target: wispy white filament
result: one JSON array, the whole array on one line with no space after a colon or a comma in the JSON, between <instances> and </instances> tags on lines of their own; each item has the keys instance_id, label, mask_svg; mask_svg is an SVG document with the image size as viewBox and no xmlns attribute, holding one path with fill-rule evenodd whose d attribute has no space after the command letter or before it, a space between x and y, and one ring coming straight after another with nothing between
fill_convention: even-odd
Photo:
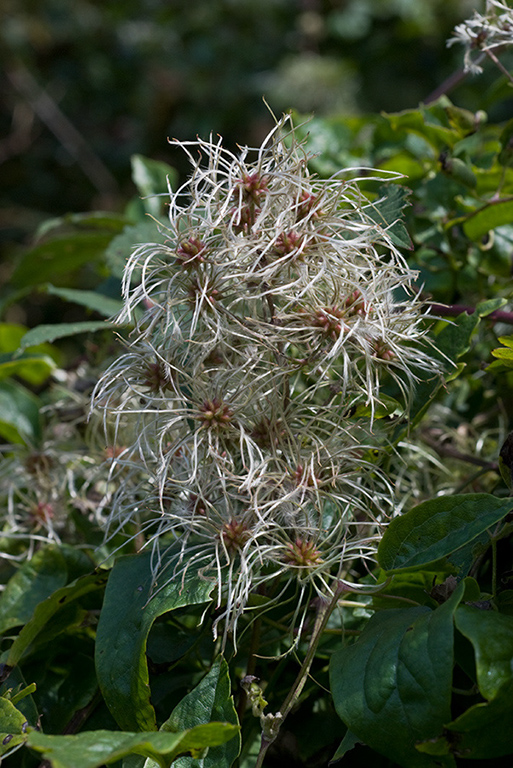
<instances>
[{"instance_id":1,"label":"wispy white filament","mask_svg":"<svg viewBox=\"0 0 513 768\"><path fill-rule=\"evenodd\" d=\"M426 331L421 305L410 288L414 276L386 229L378 225L353 173L322 180L310 175L303 146L297 142L289 118L282 119L258 149L241 148L237 155L223 148L221 140L181 143L193 165L190 178L171 198L167 244L145 244L131 254L125 272L123 321L142 313L126 352L115 361L97 385L94 401L120 435L131 422L134 439L117 461L119 473L126 470L129 457L137 457L147 474L144 506L158 585L190 568L215 581L225 631L234 630L253 589L272 590L286 578L326 595L345 577L349 561L372 557L393 494L372 460L387 434L374 418L391 400L384 395L384 384L405 409L419 370L436 370L422 343ZM110 529L116 530L137 511L120 488L113 506ZM159 575L161 553L175 541L182 554L174 573ZM370 170L365 179L383 178Z\"/></svg>"}]
</instances>

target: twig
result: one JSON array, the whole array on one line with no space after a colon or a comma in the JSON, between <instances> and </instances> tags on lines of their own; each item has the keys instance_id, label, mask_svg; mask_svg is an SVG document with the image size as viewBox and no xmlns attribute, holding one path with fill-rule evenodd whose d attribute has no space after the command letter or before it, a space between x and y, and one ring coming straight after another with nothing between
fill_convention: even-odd
<instances>
[{"instance_id":1,"label":"twig","mask_svg":"<svg viewBox=\"0 0 513 768\"><path fill-rule=\"evenodd\" d=\"M486 54L506 77L513 84L513 78L510 72L506 69L502 63L495 55L492 50L486 48L485 52Z\"/></svg>"},{"instance_id":2,"label":"twig","mask_svg":"<svg viewBox=\"0 0 513 768\"><path fill-rule=\"evenodd\" d=\"M55 136L66 150L77 162L83 172L95 187L102 195L113 196L118 192L118 186L116 180L82 135L43 88L41 88L29 70L21 64L17 64L16 68L7 71L7 76L12 85L29 104L34 112Z\"/></svg>"},{"instance_id":3,"label":"twig","mask_svg":"<svg viewBox=\"0 0 513 768\"><path fill-rule=\"evenodd\" d=\"M342 593L346 591L346 587L339 587L329 602L325 602L319 607L307 653L294 683L278 713L274 717L273 736L262 733L262 741L255 768L262 768L264 758L269 747L277 737L279 730L285 719L296 703L307 681L319 642L329 619Z\"/></svg>"},{"instance_id":4,"label":"twig","mask_svg":"<svg viewBox=\"0 0 513 768\"><path fill-rule=\"evenodd\" d=\"M454 317L458 316L462 313L473 314L476 310L476 308L468 305L455 305L429 304L430 307L434 315L437 315L443 317ZM494 310L482 318L485 320L490 320L493 322L501 322L513 325L513 312L498 310Z\"/></svg>"},{"instance_id":5,"label":"twig","mask_svg":"<svg viewBox=\"0 0 513 768\"><path fill-rule=\"evenodd\" d=\"M438 100L443 95L447 94L460 84L467 76L470 73L462 68L454 72L447 78L423 100L423 104L428 105ZM479 65L486 55L483 51L477 58L475 63Z\"/></svg>"},{"instance_id":6,"label":"twig","mask_svg":"<svg viewBox=\"0 0 513 768\"><path fill-rule=\"evenodd\" d=\"M498 464L495 462L491 462L469 454L465 454L450 446L439 442L430 435L428 431L422 431L422 439L441 456L444 457L452 458L484 468L488 471L498 471Z\"/></svg>"}]
</instances>

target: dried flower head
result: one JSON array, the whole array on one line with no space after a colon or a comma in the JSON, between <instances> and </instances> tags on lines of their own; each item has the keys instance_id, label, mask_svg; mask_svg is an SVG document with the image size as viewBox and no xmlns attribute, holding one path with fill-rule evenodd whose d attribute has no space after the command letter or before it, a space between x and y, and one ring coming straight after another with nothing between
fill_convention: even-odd
<instances>
[{"instance_id":1,"label":"dried flower head","mask_svg":"<svg viewBox=\"0 0 513 768\"><path fill-rule=\"evenodd\" d=\"M374 206L362 194L357 177L319 179L309 174L307 153L297 140L289 117L282 119L257 149L242 148L237 155L223 148L221 141L181 142L193 166L191 177L171 198L167 245L147 244L136 249L125 268L123 321L139 316L128 351L110 366L97 386L94 400L116 432L133 422L134 443L116 460L120 469L135 456L145 465L150 542L155 552L155 579L174 578L190 567L215 580L224 629L233 631L253 589L281 579L297 581L304 595L309 588L324 596L334 594L348 574L350 560L371 558L391 496L390 486L366 457L375 447L375 411L395 393L395 409L406 408L419 371L437 368L422 344L426 330L421 305L410 287L415 275L407 266L386 228L375 223ZM120 489L109 521L114 530L131 516L133 506ZM174 573L158 576L162 553L174 541L182 552ZM133 288L135 274L142 278Z\"/></svg>"},{"instance_id":2,"label":"dried flower head","mask_svg":"<svg viewBox=\"0 0 513 768\"><path fill-rule=\"evenodd\" d=\"M447 46L451 46L455 43L461 43L465 46L464 63L465 72L470 72L474 74L481 73L482 69L478 61L472 58L474 51L486 52L498 47L511 45L513 41L513 9L499 0L486 0L486 9L484 15L475 11L471 18L456 26L454 30L454 36L447 41Z\"/></svg>"}]
</instances>

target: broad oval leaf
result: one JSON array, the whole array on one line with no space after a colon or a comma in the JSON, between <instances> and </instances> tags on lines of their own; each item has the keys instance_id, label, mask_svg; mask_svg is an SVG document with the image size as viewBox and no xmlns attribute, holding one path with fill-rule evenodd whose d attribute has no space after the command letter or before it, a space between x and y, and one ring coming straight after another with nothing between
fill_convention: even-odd
<instances>
[{"instance_id":1,"label":"broad oval leaf","mask_svg":"<svg viewBox=\"0 0 513 768\"><path fill-rule=\"evenodd\" d=\"M378 549L378 563L388 574L406 570L424 567L444 558L473 540L501 519L513 509L513 499L500 499L489 494L462 494L435 498L415 507L405 514L393 519L386 530Z\"/></svg>"},{"instance_id":2,"label":"broad oval leaf","mask_svg":"<svg viewBox=\"0 0 513 768\"><path fill-rule=\"evenodd\" d=\"M226 721L238 726L238 719L232 696L228 666L224 658L219 658L208 673L193 690L180 701L160 730L173 732L214 721ZM209 750L205 757L197 761L189 757L179 757L176 763L177 768L229 768L240 754L240 737ZM155 763L148 761L144 768L155 768Z\"/></svg>"},{"instance_id":3,"label":"broad oval leaf","mask_svg":"<svg viewBox=\"0 0 513 768\"><path fill-rule=\"evenodd\" d=\"M479 689L483 697L490 700L496 697L504 685L513 685L513 617L501 614L495 611L484 611L472 606L462 605L457 610L455 620L458 630L473 644L475 653L477 680Z\"/></svg>"},{"instance_id":4,"label":"broad oval leaf","mask_svg":"<svg viewBox=\"0 0 513 768\"><path fill-rule=\"evenodd\" d=\"M417 752L415 743L439 737L451 715L451 694L453 659L453 614L464 593L462 582L449 600L433 611L423 606L405 609L391 609L374 615L355 644L341 649L333 655L330 665L330 681L336 711L354 735L372 748L406 768L434 768L438 766L455 766L452 756L445 756L438 764L430 756Z\"/></svg>"},{"instance_id":5,"label":"broad oval leaf","mask_svg":"<svg viewBox=\"0 0 513 768\"><path fill-rule=\"evenodd\" d=\"M191 570L181 574L155 594L151 595L153 583L150 552L120 558L116 563L109 578L97 633L95 657L98 681L105 700L112 714L122 729L130 730L156 730L155 712L151 704L145 651L148 634L153 623L158 616L180 607L207 602L214 585L202 579ZM169 565L169 572L172 573L172 561Z\"/></svg>"}]
</instances>

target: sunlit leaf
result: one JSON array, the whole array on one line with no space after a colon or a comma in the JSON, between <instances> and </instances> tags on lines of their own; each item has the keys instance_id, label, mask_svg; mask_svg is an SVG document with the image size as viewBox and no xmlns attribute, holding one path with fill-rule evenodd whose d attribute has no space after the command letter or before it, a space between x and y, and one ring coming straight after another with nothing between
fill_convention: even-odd
<instances>
[{"instance_id":1,"label":"sunlit leaf","mask_svg":"<svg viewBox=\"0 0 513 768\"><path fill-rule=\"evenodd\" d=\"M15 707L13 703L5 698L0 697L0 756L5 754L15 746L25 741L27 737L24 732L26 725L26 717Z\"/></svg>"},{"instance_id":2,"label":"sunlit leaf","mask_svg":"<svg viewBox=\"0 0 513 768\"><path fill-rule=\"evenodd\" d=\"M513 220L513 199L493 201L484 206L468 217L463 226L464 232L470 239L475 241L479 240L490 231L505 224L510 224Z\"/></svg>"},{"instance_id":3,"label":"sunlit leaf","mask_svg":"<svg viewBox=\"0 0 513 768\"><path fill-rule=\"evenodd\" d=\"M513 508L513 500L500 498L487 494L460 494L434 498L415 507L406 513L393 519L387 528L378 548L378 560L381 567L388 573L425 567L449 555L473 540L508 514Z\"/></svg>"},{"instance_id":4,"label":"sunlit leaf","mask_svg":"<svg viewBox=\"0 0 513 768\"><path fill-rule=\"evenodd\" d=\"M132 165L132 178L137 187L139 192L143 198L143 202L148 213L156 216L160 215L164 206L164 199L169 197L168 184L175 186L177 178L177 174L174 168L163 162L146 157L139 154L134 154L131 159Z\"/></svg>"},{"instance_id":5,"label":"sunlit leaf","mask_svg":"<svg viewBox=\"0 0 513 768\"><path fill-rule=\"evenodd\" d=\"M113 731L91 731L67 736L49 735L32 731L28 738L28 745L49 760L54 768L99 768L117 761L130 754L139 754L153 759L161 768L167 768L178 755L189 752L196 753L210 747L224 743L237 734L239 728L227 723L211 723L175 733L157 732L140 732L136 733Z\"/></svg>"},{"instance_id":6,"label":"sunlit leaf","mask_svg":"<svg viewBox=\"0 0 513 768\"><path fill-rule=\"evenodd\" d=\"M238 719L231 694L231 686L228 665L224 659L220 658L214 664L209 672L194 689L181 700L160 730L174 732L213 721L225 721L238 726ZM205 757L201 759L200 764L201 768L230 768L240 752L240 738L235 738L224 744L209 750ZM188 757L178 758L176 764L177 768L198 768L198 762ZM154 764L149 761L144 768L155 768Z\"/></svg>"}]
</instances>

